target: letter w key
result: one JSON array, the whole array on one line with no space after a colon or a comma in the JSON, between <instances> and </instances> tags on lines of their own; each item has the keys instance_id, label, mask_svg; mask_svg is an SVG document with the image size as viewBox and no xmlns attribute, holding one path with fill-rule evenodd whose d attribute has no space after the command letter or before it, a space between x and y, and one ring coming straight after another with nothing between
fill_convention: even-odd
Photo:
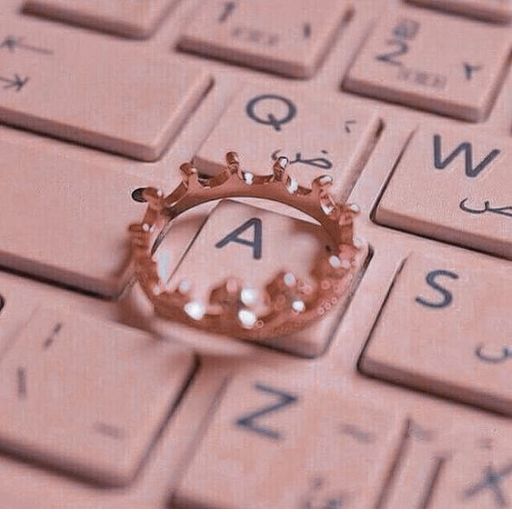
<instances>
[{"instance_id":1,"label":"letter w key","mask_svg":"<svg viewBox=\"0 0 512 512\"><path fill-rule=\"evenodd\" d=\"M404 151L377 208L375 218L378 223L398 229L502 257L512 260L512 215L511 190L512 144L510 138L482 133L480 129L450 126L437 122L435 127L421 126L414 133Z\"/></svg>"},{"instance_id":2,"label":"letter w key","mask_svg":"<svg viewBox=\"0 0 512 512\"><path fill-rule=\"evenodd\" d=\"M294 404L298 401L298 397L286 391L282 390L260 383L254 383L254 389L261 393L265 393L271 397L271 402L267 405L248 414L241 417L236 420L236 425L243 428L246 428L260 435L276 440L282 439L284 433L266 426L258 421L262 417L276 412Z\"/></svg>"}]
</instances>

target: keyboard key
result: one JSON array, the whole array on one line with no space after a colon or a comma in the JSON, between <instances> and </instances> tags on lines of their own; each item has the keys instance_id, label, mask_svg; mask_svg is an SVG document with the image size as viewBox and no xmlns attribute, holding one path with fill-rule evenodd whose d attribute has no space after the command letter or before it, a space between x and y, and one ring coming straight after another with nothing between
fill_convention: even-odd
<instances>
[{"instance_id":1,"label":"keyboard key","mask_svg":"<svg viewBox=\"0 0 512 512\"><path fill-rule=\"evenodd\" d=\"M231 103L217 125L196 155L194 163L203 173L214 175L225 165L225 154L235 148L241 159L242 165L256 174L269 174L274 159L281 155L289 157L290 162L289 170L301 185L310 187L313 179L318 176L328 174L334 177L333 194L337 199L344 199L348 196L377 140L381 124L375 112L343 102L322 101L314 97L308 97L303 92L250 85L244 88Z\"/></svg>"},{"instance_id":2,"label":"keyboard key","mask_svg":"<svg viewBox=\"0 0 512 512\"><path fill-rule=\"evenodd\" d=\"M0 225L0 265L102 295L111 297L119 295L129 279L128 265L130 256L128 229L129 224L138 221L144 214L146 206L132 199L132 192L147 184L143 179L121 172L92 165L88 162L68 159L58 154L26 146L0 142L3 170L0 176L0 187L11 199L3 201L2 218Z\"/></svg>"},{"instance_id":3,"label":"keyboard key","mask_svg":"<svg viewBox=\"0 0 512 512\"><path fill-rule=\"evenodd\" d=\"M383 18L370 35L351 68L344 82L344 87L353 92L470 121L481 121L487 116L499 88L506 69L510 48L508 29L414 10L404 10L400 12L390 12ZM439 50L438 41L443 41L443 50Z\"/></svg>"},{"instance_id":4,"label":"keyboard key","mask_svg":"<svg viewBox=\"0 0 512 512\"><path fill-rule=\"evenodd\" d=\"M487 267L479 268L481 264L476 257L458 260L454 257L446 260L424 257L413 254L407 260L396 280L373 331L361 360L361 367L364 373L410 387L488 409L508 415L512 415L512 398L510 380L512 321L509 313L512 302L512 274L509 267L496 267L494 272Z\"/></svg>"},{"instance_id":5,"label":"keyboard key","mask_svg":"<svg viewBox=\"0 0 512 512\"><path fill-rule=\"evenodd\" d=\"M403 421L389 411L375 409L369 405L346 399L336 392L301 385L301 377L287 378L275 371L245 371L245 375L236 377L230 381L187 469L174 495L173 504L178 507L247 508L359 508L374 507L396 453L403 431Z\"/></svg>"},{"instance_id":6,"label":"keyboard key","mask_svg":"<svg viewBox=\"0 0 512 512\"><path fill-rule=\"evenodd\" d=\"M71 2L64 0L25 0L24 11L31 13L114 34L134 38L147 38L155 31L157 26L175 2L175 0L124 0L75 0Z\"/></svg>"},{"instance_id":7,"label":"keyboard key","mask_svg":"<svg viewBox=\"0 0 512 512\"><path fill-rule=\"evenodd\" d=\"M192 18L181 37L179 45L182 49L256 68L267 70L282 75L299 78L306 78L313 75L333 41L337 31L349 13L348 3L337 0L325 0L320 4L314 0L296 0L292 3L285 0L236 0L232 1L214 0L205 0Z\"/></svg>"},{"instance_id":8,"label":"keyboard key","mask_svg":"<svg viewBox=\"0 0 512 512\"><path fill-rule=\"evenodd\" d=\"M483 20L498 22L507 22L512 20L512 2L509 0L409 0L409 2L423 6L472 17Z\"/></svg>"},{"instance_id":9,"label":"keyboard key","mask_svg":"<svg viewBox=\"0 0 512 512\"><path fill-rule=\"evenodd\" d=\"M290 272L307 283L313 281L310 273L320 251L328 250L330 240L321 228L312 224L248 205L232 201L223 201L211 214L180 265L170 280L171 287L174 288L185 282L192 286L191 294L202 309L208 304L210 291L230 278L240 279L249 290L263 291L266 285L282 271ZM341 301L338 309L310 327L292 335L265 341L265 344L306 357L318 356L326 350L348 301L349 294ZM264 301L255 299L253 309L258 315L265 312ZM357 263L361 269L366 259L367 251L363 250ZM294 249L282 252L285 247Z\"/></svg>"},{"instance_id":10,"label":"keyboard key","mask_svg":"<svg viewBox=\"0 0 512 512\"><path fill-rule=\"evenodd\" d=\"M194 359L190 351L170 343L156 343L155 339L140 331L59 309L39 308L18 335L11 340L1 362L0 383L0 446L5 450L105 484L122 485L133 479L161 426L167 419L194 367Z\"/></svg>"},{"instance_id":11,"label":"keyboard key","mask_svg":"<svg viewBox=\"0 0 512 512\"><path fill-rule=\"evenodd\" d=\"M0 121L8 124L142 160L152 161L159 158L181 126L201 100L210 84L210 77L201 71L163 55L161 57L118 41L108 41L98 36L78 33L73 29L42 26L40 22L29 20L22 23L11 22L8 33L1 36L0 49L2 59L0 77Z\"/></svg>"},{"instance_id":12,"label":"keyboard key","mask_svg":"<svg viewBox=\"0 0 512 512\"><path fill-rule=\"evenodd\" d=\"M124 320L120 314L120 304L116 301L106 301L88 294L78 293L70 290L45 283L7 271L0 270L0 351L4 350L27 323L34 312L40 306L50 306L61 307L71 312L79 312L107 320L118 321ZM133 316L131 320L136 320Z\"/></svg>"},{"instance_id":13,"label":"keyboard key","mask_svg":"<svg viewBox=\"0 0 512 512\"><path fill-rule=\"evenodd\" d=\"M512 453L509 442L496 448L484 442L470 449L459 450L445 463L434 488L429 503L429 508L460 508L483 509L510 508L512 504Z\"/></svg>"},{"instance_id":14,"label":"keyboard key","mask_svg":"<svg viewBox=\"0 0 512 512\"><path fill-rule=\"evenodd\" d=\"M448 436L440 436L438 432L421 427L411 422L405 441L401 448L399 462L393 473L390 486L386 488L384 499L379 508L396 509L400 508L417 509L428 508L432 491L441 473L444 466L452 451L454 438L449 438L450 444L447 440ZM447 425L440 425L441 429L447 428Z\"/></svg>"},{"instance_id":15,"label":"keyboard key","mask_svg":"<svg viewBox=\"0 0 512 512\"><path fill-rule=\"evenodd\" d=\"M508 139L467 129L466 128L420 128L407 147L376 210L375 220L382 224L418 234L512 259L512 199L510 195L510 167L512 163L512 145Z\"/></svg>"},{"instance_id":16,"label":"keyboard key","mask_svg":"<svg viewBox=\"0 0 512 512\"><path fill-rule=\"evenodd\" d=\"M390 485L386 489L383 507L392 509L403 508L411 509L426 508L488 508L503 507L508 501L508 471L499 468L509 451L510 430L504 420L498 420L495 416L482 422L482 417L474 416L475 421L459 423L462 427L451 428L458 422L440 421L436 429L424 429L413 424L417 432L409 434L401 448L398 462L394 470Z\"/></svg>"}]
</instances>

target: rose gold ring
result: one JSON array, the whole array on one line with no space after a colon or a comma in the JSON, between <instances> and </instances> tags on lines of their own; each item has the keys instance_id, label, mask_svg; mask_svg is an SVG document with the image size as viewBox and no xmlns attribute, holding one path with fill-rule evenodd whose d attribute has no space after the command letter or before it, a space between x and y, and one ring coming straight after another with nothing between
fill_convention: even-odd
<instances>
[{"instance_id":1,"label":"rose gold ring","mask_svg":"<svg viewBox=\"0 0 512 512\"><path fill-rule=\"evenodd\" d=\"M335 202L328 191L334 179L326 174L313 180L311 188L302 187L285 171L289 160L282 156L274 163L273 172L268 175L256 175L241 168L237 153L229 152L226 156L226 167L214 177L200 177L190 162L181 165L182 182L167 196L155 188L145 188L142 194L149 206L141 223L131 224L132 255L136 279L160 316L211 332L252 340L270 339L295 332L318 320L333 308L348 291L357 271L358 254L362 251L362 244L355 241L353 234L353 218L359 211L358 206ZM185 279L172 288L160 278L155 253L170 228L171 222L184 212L203 203L229 197L255 197L280 202L300 210L320 223L331 239L333 251L318 258L312 271L310 282L304 281L284 269L273 278L262 291L248 288L235 276L211 289L208 305L193 299L191 283ZM260 309L255 311L257 301Z\"/></svg>"}]
</instances>

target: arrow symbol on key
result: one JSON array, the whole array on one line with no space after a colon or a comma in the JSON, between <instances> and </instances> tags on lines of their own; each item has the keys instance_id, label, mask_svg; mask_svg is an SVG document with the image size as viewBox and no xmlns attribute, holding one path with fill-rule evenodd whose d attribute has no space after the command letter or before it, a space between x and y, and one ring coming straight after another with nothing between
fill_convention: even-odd
<instances>
[{"instance_id":1,"label":"arrow symbol on key","mask_svg":"<svg viewBox=\"0 0 512 512\"><path fill-rule=\"evenodd\" d=\"M18 92L25 86L29 79L29 77L22 78L17 74L15 73L13 78L8 78L0 76L0 81L5 83L6 85L3 86L3 89L14 89Z\"/></svg>"},{"instance_id":2,"label":"arrow symbol on key","mask_svg":"<svg viewBox=\"0 0 512 512\"><path fill-rule=\"evenodd\" d=\"M4 48L13 53L16 48L38 53L49 55L53 54L53 51L51 50L30 45L23 42L23 38L10 35L0 42L0 49Z\"/></svg>"}]
</instances>

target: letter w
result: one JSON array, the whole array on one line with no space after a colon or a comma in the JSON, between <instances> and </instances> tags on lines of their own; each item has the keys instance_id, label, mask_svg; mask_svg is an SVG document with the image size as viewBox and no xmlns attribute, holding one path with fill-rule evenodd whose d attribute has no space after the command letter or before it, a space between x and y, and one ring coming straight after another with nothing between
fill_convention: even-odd
<instances>
[{"instance_id":1,"label":"letter w","mask_svg":"<svg viewBox=\"0 0 512 512\"><path fill-rule=\"evenodd\" d=\"M500 154L500 150L494 149L477 165L473 168L473 157L472 144L468 142L461 142L444 160L441 154L441 135L435 134L433 139L434 161L434 165L436 169L445 169L460 153L464 153L465 157L465 173L467 177L472 178L476 177Z\"/></svg>"}]
</instances>

